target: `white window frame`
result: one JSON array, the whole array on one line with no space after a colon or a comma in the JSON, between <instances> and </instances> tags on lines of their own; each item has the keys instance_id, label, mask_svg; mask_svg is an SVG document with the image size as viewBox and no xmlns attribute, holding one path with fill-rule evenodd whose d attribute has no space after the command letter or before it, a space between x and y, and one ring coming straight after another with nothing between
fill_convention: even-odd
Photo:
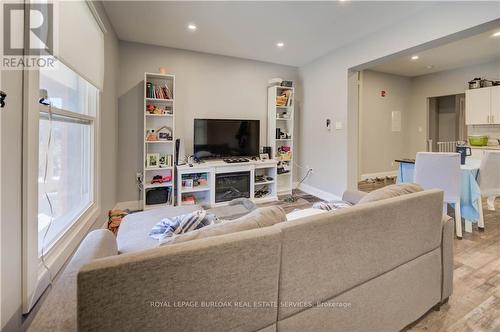
<instances>
[{"instance_id":1,"label":"white window frame","mask_svg":"<svg viewBox=\"0 0 500 332\"><path fill-rule=\"evenodd\" d=\"M100 215L100 118L101 100L99 91L96 103L96 115L92 116L70 112L52 107L52 113L92 121L91 130L91 152L92 168L91 172L93 180L91 194L92 200L91 204L71 225L44 253L45 266L38 255L38 159L40 111L48 111L48 106L39 105L39 80L40 74L38 70L25 70L24 75L24 93L23 136L23 261L23 313L28 313L51 281L74 251Z\"/></svg>"}]
</instances>

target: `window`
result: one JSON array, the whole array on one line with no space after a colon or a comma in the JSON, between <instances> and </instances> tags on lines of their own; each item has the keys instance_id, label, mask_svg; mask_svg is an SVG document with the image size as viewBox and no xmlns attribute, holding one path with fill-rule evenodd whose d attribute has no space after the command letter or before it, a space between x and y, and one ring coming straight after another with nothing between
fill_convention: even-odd
<instances>
[{"instance_id":1,"label":"window","mask_svg":"<svg viewBox=\"0 0 500 332\"><path fill-rule=\"evenodd\" d=\"M51 107L40 105L39 135L38 200L38 256L45 254L50 248L79 218L94 203L94 153L94 123L97 110L98 90L69 68L60 63L58 69L40 70L40 86L42 97L46 93Z\"/></svg>"}]
</instances>

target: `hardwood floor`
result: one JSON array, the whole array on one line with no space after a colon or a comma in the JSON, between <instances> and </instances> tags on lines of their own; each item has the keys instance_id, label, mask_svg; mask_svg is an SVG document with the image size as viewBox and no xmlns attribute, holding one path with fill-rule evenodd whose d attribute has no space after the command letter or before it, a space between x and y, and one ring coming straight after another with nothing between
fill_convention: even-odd
<instances>
[{"instance_id":1,"label":"hardwood floor","mask_svg":"<svg viewBox=\"0 0 500 332\"><path fill-rule=\"evenodd\" d=\"M454 240L454 276L453 293L448 302L442 306L439 311L432 310L427 313L406 331L433 331L460 332L465 331L476 332L495 332L500 331L500 197L496 201L496 211L488 211L484 199L483 206L485 225L485 232L479 232L475 224L473 228L473 233L463 233L463 240ZM379 179L378 181L370 182L364 181L359 183L358 188L364 191L371 191L391 183L390 179ZM453 217L453 212L450 208L449 214Z\"/></svg>"},{"instance_id":2,"label":"hardwood floor","mask_svg":"<svg viewBox=\"0 0 500 332\"><path fill-rule=\"evenodd\" d=\"M483 208L485 220L485 231L480 233L475 225L472 233L464 233L462 240L454 240L454 276L453 293L447 304L443 305L440 311L430 311L419 320L409 331L451 331L455 332L464 331L500 331L500 199L497 199L496 206L497 211L488 211L485 204Z\"/></svg>"}]
</instances>

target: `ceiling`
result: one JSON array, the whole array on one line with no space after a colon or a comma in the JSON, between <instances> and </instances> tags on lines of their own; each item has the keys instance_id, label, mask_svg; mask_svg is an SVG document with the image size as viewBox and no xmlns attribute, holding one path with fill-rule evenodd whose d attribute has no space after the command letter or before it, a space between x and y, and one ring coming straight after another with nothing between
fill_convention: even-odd
<instances>
[{"instance_id":1,"label":"ceiling","mask_svg":"<svg viewBox=\"0 0 500 332\"><path fill-rule=\"evenodd\" d=\"M432 2L372 2L364 1L294 2L248 1L226 2L118 1L103 1L106 12L120 40L150 44L289 65L301 66L356 40L367 36L387 27L403 22L409 17L432 6ZM191 23L197 26L197 31L189 31L186 26ZM286 45L281 48L276 47L276 42L282 42Z\"/></svg>"},{"instance_id":2,"label":"ceiling","mask_svg":"<svg viewBox=\"0 0 500 332\"><path fill-rule=\"evenodd\" d=\"M407 55L395 58L369 69L372 70L392 74L410 77L418 76L463 67L500 60L500 36L492 37L493 33L500 31L500 25L498 28L440 46L412 54L420 57L416 60L411 60L411 55Z\"/></svg>"}]
</instances>

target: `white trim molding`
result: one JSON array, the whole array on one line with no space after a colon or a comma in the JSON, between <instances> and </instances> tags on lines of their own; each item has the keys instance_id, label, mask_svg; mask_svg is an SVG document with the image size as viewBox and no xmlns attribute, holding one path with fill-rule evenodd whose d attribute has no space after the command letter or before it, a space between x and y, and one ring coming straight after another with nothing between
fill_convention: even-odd
<instances>
[{"instance_id":1,"label":"white trim molding","mask_svg":"<svg viewBox=\"0 0 500 332\"><path fill-rule=\"evenodd\" d=\"M120 202L116 203L116 204L113 209L119 209L124 210L128 209L132 211L142 210L142 201L138 200L134 200L136 201L128 201Z\"/></svg>"},{"instance_id":2,"label":"white trim molding","mask_svg":"<svg viewBox=\"0 0 500 332\"><path fill-rule=\"evenodd\" d=\"M338 196L331 193L312 186L304 183L300 183L298 186L294 184L294 187L306 193L317 197L325 201L330 201L341 200L341 197Z\"/></svg>"},{"instance_id":3,"label":"white trim molding","mask_svg":"<svg viewBox=\"0 0 500 332\"><path fill-rule=\"evenodd\" d=\"M100 213L98 206L96 204L87 210L82 217L75 221L70 230L64 234L61 240L57 241L51 249L45 256L45 265L39 260L37 277L35 287L29 301L26 304L26 310L30 310L52 281L51 279L56 275L76 249L97 219Z\"/></svg>"},{"instance_id":4,"label":"white trim molding","mask_svg":"<svg viewBox=\"0 0 500 332\"><path fill-rule=\"evenodd\" d=\"M101 199L100 192L100 157L101 153L100 138L101 99L99 93L96 99L96 118L83 115L78 117L64 110L55 109L55 115L69 116L91 122L91 177L92 181L91 188L91 201L86 209L81 214L47 250L41 259L38 253L38 207L39 124L40 113L46 111L45 107L41 107L38 102L39 92L39 78L40 72L36 70L24 70L24 81L23 134L23 222L22 226L23 234L22 243L23 253L22 258L23 262L22 269L23 273L22 300L22 313L29 313L43 292L50 284L53 278L64 265L89 230L95 223L100 214L100 203Z\"/></svg>"}]
</instances>

